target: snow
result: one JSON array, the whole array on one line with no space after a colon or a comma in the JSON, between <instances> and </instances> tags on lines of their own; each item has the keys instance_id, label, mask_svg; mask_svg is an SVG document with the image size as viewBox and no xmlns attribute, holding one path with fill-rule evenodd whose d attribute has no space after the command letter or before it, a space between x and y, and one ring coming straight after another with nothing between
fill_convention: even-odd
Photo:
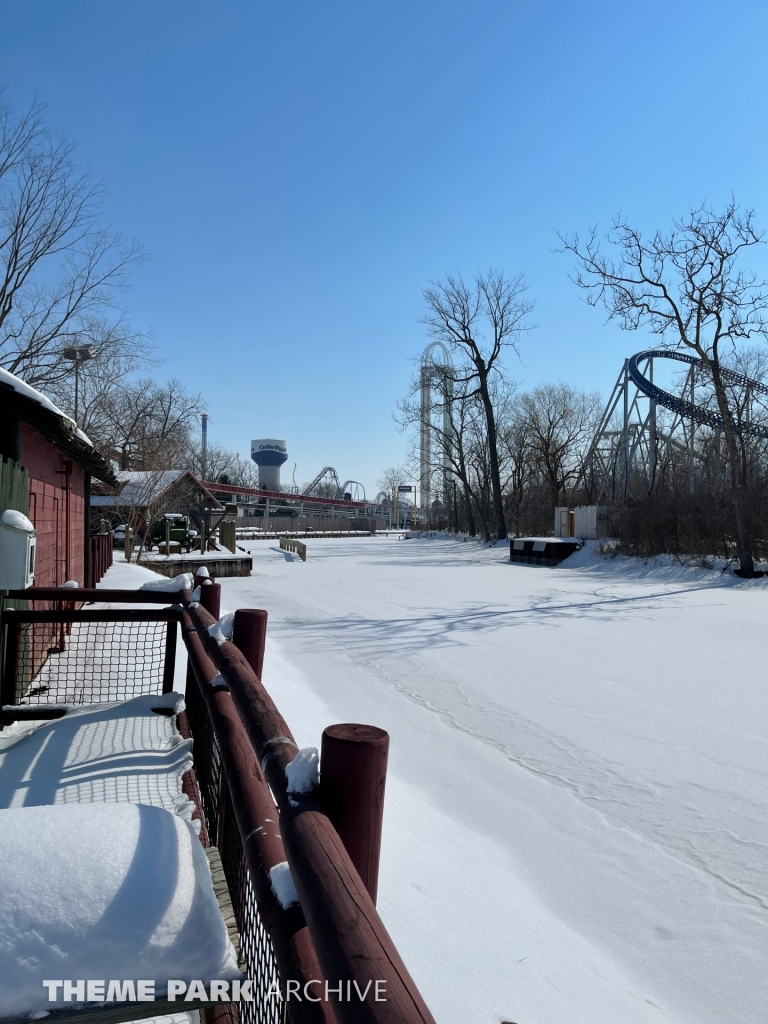
<instances>
[{"instance_id":1,"label":"snow","mask_svg":"<svg viewBox=\"0 0 768 1024\"><path fill-rule=\"evenodd\" d=\"M13 509L7 509L0 516L0 521L3 525L27 532L34 532L35 528L31 521L22 513Z\"/></svg>"},{"instance_id":2,"label":"snow","mask_svg":"<svg viewBox=\"0 0 768 1024\"><path fill-rule=\"evenodd\" d=\"M511 538L515 547L519 542L522 543L532 541L536 543L552 545L579 543L581 538L569 537L571 538L549 536L545 537L533 536ZM410 539L416 539L413 535ZM500 542L505 545L507 542Z\"/></svg>"},{"instance_id":3,"label":"snow","mask_svg":"<svg viewBox=\"0 0 768 1024\"><path fill-rule=\"evenodd\" d=\"M291 905L300 902L290 871L288 863L285 861L273 866L269 872L272 889L282 908L287 910Z\"/></svg>"},{"instance_id":4,"label":"snow","mask_svg":"<svg viewBox=\"0 0 768 1024\"><path fill-rule=\"evenodd\" d=\"M219 645L232 638L234 623L234 612L222 612L217 622L211 625L208 630L209 635L216 640Z\"/></svg>"},{"instance_id":5,"label":"snow","mask_svg":"<svg viewBox=\"0 0 768 1024\"><path fill-rule=\"evenodd\" d=\"M288 793L308 793L319 786L319 760L317 747L308 747L299 750L293 760L286 766L285 771Z\"/></svg>"},{"instance_id":6,"label":"snow","mask_svg":"<svg viewBox=\"0 0 768 1024\"><path fill-rule=\"evenodd\" d=\"M78 588L78 582L73 580L69 580L62 584L62 588Z\"/></svg>"},{"instance_id":7,"label":"snow","mask_svg":"<svg viewBox=\"0 0 768 1024\"><path fill-rule=\"evenodd\" d=\"M93 444L84 432L76 426L75 421L66 415L41 392L26 383L8 371L0 368L0 383L11 388L17 393L35 402L47 410L54 413L69 424L78 438L93 449Z\"/></svg>"},{"instance_id":8,"label":"snow","mask_svg":"<svg viewBox=\"0 0 768 1024\"><path fill-rule=\"evenodd\" d=\"M182 553L172 553L167 555L153 551L145 551L142 555L142 562L149 562L156 561L165 563L182 562L192 562L212 560L217 562L223 560L242 560L245 556L241 553L233 553L226 549L220 547L214 551L202 552L195 550ZM200 570L195 568L195 574L200 576Z\"/></svg>"},{"instance_id":9,"label":"snow","mask_svg":"<svg viewBox=\"0 0 768 1024\"><path fill-rule=\"evenodd\" d=\"M206 566L201 566L197 571L196 576L203 578L210 578L210 573Z\"/></svg>"},{"instance_id":10,"label":"snow","mask_svg":"<svg viewBox=\"0 0 768 1024\"><path fill-rule=\"evenodd\" d=\"M138 589L142 591L163 592L175 592L193 588L193 577L191 573L183 573L171 578L164 577L157 575L155 579L149 581L141 585Z\"/></svg>"},{"instance_id":11,"label":"snow","mask_svg":"<svg viewBox=\"0 0 768 1024\"><path fill-rule=\"evenodd\" d=\"M275 544L246 543L254 559L254 576L220 580L228 607L267 607L270 618L263 680L301 747L318 745L324 726L346 720L386 727L391 737L378 905L385 924L440 1024L471 1020L556 1024L600 1021L609 1024L763 1024L768 997L765 884L768 814L765 780L768 703L762 671L768 583L676 563L598 557L594 541L555 568L510 564L508 548L448 539L398 541L380 536L316 546L299 579Z\"/></svg>"},{"instance_id":12,"label":"snow","mask_svg":"<svg viewBox=\"0 0 768 1024\"><path fill-rule=\"evenodd\" d=\"M191 817L192 805L181 792L181 776L192 766L191 741L180 737L173 717L156 713L153 709L167 709L176 714L184 707L183 697L176 693L97 705L81 705L72 709L62 718L36 724L32 729L28 723L15 723L26 728L6 728L0 735L0 808L78 803L123 801L152 804Z\"/></svg>"},{"instance_id":13,"label":"snow","mask_svg":"<svg viewBox=\"0 0 768 1024\"><path fill-rule=\"evenodd\" d=\"M196 836L199 822L191 818L194 806L181 790L181 776L192 766L191 741L181 738L174 720L185 704L179 692L99 705L71 707L64 718L47 722L16 722L0 734L0 858L13 877L0 894L0 998L4 1017L16 1003L26 1012L39 1003L40 979L80 971L80 977L132 978L182 978L227 977L235 961L227 940L220 943L223 923L215 901L207 861L197 838L191 844L186 835ZM141 821L139 839L112 817L100 827L108 807L120 817L128 807ZM117 565L108 571L130 586L148 574L137 566ZM3 840L12 844L18 861L31 845L36 852L23 871L5 855ZM156 1024L199 1024L196 1013L157 1018ZM117 892L116 866L131 864ZM66 936L72 941L64 971L57 949L67 953ZM83 815L86 822L60 818L60 811ZM100 925L92 920L106 900L109 904ZM80 889L73 888L69 877L74 861ZM110 932L111 942L97 939L100 929ZM202 946L194 933L199 928L205 937ZM105 578L101 585L116 587L116 581ZM113 914L120 914L120 927L115 930ZM104 946L98 957L94 951L99 940ZM107 863L107 879L103 878L102 863ZM28 817L7 817L19 811ZM42 819L27 815L38 810ZM157 956L156 943L165 944ZM176 670L183 680L183 665Z\"/></svg>"},{"instance_id":14,"label":"snow","mask_svg":"<svg viewBox=\"0 0 768 1024\"><path fill-rule=\"evenodd\" d=\"M154 501L184 475L187 471L182 469L153 471L119 471L115 474L121 486L119 494L111 496L92 496L91 505L102 506L136 505L143 506L150 502Z\"/></svg>"},{"instance_id":15,"label":"snow","mask_svg":"<svg viewBox=\"0 0 768 1024\"><path fill-rule=\"evenodd\" d=\"M0 368L0 383L10 387L19 394L34 401L39 405L65 419L70 419L42 393L5 369Z\"/></svg>"},{"instance_id":16,"label":"snow","mask_svg":"<svg viewBox=\"0 0 768 1024\"><path fill-rule=\"evenodd\" d=\"M0 809L0 861L3 865L3 884L0 888L0 1003L6 1016L68 1005L62 1001L50 1003L42 979L155 979L159 994L170 977L183 980L239 977L236 958L215 898L206 855L191 825L166 809L129 803L97 804Z\"/></svg>"}]
</instances>

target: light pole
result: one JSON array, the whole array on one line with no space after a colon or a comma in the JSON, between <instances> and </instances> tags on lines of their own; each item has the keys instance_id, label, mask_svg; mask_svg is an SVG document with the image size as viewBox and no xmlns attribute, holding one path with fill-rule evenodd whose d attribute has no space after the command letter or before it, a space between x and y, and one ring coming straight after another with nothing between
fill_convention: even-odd
<instances>
[{"instance_id":1,"label":"light pole","mask_svg":"<svg viewBox=\"0 0 768 1024\"><path fill-rule=\"evenodd\" d=\"M85 345L68 347L62 350L62 357L74 363L75 383L74 420L78 423L79 403L79 366L83 363L95 357L97 351L95 345Z\"/></svg>"}]
</instances>

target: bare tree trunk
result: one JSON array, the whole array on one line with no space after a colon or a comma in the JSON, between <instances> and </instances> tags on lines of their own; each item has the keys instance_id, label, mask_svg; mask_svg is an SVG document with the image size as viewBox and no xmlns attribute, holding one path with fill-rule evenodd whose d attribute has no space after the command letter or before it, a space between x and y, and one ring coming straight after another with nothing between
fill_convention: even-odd
<instances>
[{"instance_id":1,"label":"bare tree trunk","mask_svg":"<svg viewBox=\"0 0 768 1024\"><path fill-rule=\"evenodd\" d=\"M489 392L487 376L478 366L479 376L479 388L484 408L486 418L491 482L496 533L497 540L505 540L507 536L507 531L504 511L497 443L497 431L493 406Z\"/></svg>"},{"instance_id":2,"label":"bare tree trunk","mask_svg":"<svg viewBox=\"0 0 768 1024\"><path fill-rule=\"evenodd\" d=\"M471 491L466 481L462 481L463 486L464 498L467 526L467 531L473 538L477 533L476 523L472 503L472 498Z\"/></svg>"},{"instance_id":3,"label":"bare tree trunk","mask_svg":"<svg viewBox=\"0 0 768 1024\"><path fill-rule=\"evenodd\" d=\"M731 480L737 541L737 555L739 560L740 574L746 577L754 575L754 560L751 548L748 518L748 497L742 470L742 461L740 457L732 419L730 404L721 378L719 362L711 361L710 364L718 407L724 426L724 432L731 473Z\"/></svg>"}]
</instances>

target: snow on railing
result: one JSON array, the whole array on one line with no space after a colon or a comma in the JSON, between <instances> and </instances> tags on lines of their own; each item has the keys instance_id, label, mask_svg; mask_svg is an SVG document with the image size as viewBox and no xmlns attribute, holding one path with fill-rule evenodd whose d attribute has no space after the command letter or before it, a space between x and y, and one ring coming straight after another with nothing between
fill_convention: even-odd
<instances>
[{"instance_id":1,"label":"snow on railing","mask_svg":"<svg viewBox=\"0 0 768 1024\"><path fill-rule=\"evenodd\" d=\"M259 907L265 906L283 985L291 976L308 984L317 961L330 996L337 1024L433 1022L431 1015L373 904L377 880L380 831L366 837L353 861L315 787L294 787L289 780L299 769L290 769L299 751L288 726L261 682L267 612L242 610L235 613L232 640L221 641L212 635L216 620L204 605L217 609L219 598L212 587L203 587L201 604L183 610L182 630L189 656L189 663L214 731L220 762L239 827ZM281 963L281 931L289 914L299 914L308 927L307 945L294 946L294 960L284 967ZM276 896L270 871L286 860L300 901L275 911ZM343 727L367 730L365 741L376 765L382 770L386 760L385 733L370 727ZM190 678L187 697L192 734L208 727L190 698L195 686ZM380 812L384 776L375 768L369 775L375 810ZM207 785L210 817L222 787ZM363 1002L345 999L346 991L370 993ZM291 1015L309 1010L304 1003L291 1006ZM362 814L355 814L355 830L359 836ZM304 760L312 768L312 757L305 753ZM367 773L352 771L359 780Z\"/></svg>"}]
</instances>

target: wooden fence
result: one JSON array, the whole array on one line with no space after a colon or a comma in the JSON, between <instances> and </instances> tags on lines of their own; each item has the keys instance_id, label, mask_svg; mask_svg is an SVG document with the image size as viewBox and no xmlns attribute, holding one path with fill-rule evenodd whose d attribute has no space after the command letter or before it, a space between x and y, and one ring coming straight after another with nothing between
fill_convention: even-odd
<instances>
[{"instance_id":1,"label":"wooden fence","mask_svg":"<svg viewBox=\"0 0 768 1024\"><path fill-rule=\"evenodd\" d=\"M28 511L28 473L20 464L11 459L3 457L0 461L0 513L10 508L21 512L26 515Z\"/></svg>"},{"instance_id":2,"label":"wooden fence","mask_svg":"<svg viewBox=\"0 0 768 1024\"><path fill-rule=\"evenodd\" d=\"M236 553L237 548L236 541L236 523L234 519L225 519L220 522L218 531L220 543L232 553Z\"/></svg>"},{"instance_id":3,"label":"wooden fence","mask_svg":"<svg viewBox=\"0 0 768 1024\"><path fill-rule=\"evenodd\" d=\"M287 768L299 751L290 729L261 682L267 613L249 608L235 612L231 641L210 635L219 614L220 584L203 585L200 603L191 603L191 592L82 590L79 600L174 605L163 612L121 610L56 612L75 621L132 619L169 625L165 670L153 684L155 693L170 688L177 618L188 654L187 719L194 742L195 774L187 773L187 794L205 813L200 842L216 844L230 891L248 976L253 979L254 1002L216 1007L211 1020L240 1020L240 1024L282 1023L287 1016L291 1024L435 1024L433 1019L376 910L375 899L387 739L384 731L365 726L331 726L323 737L323 781L309 792L290 791ZM9 721L27 714L53 718L66 713L66 707L54 704L25 709L14 706L19 693L13 669L5 680ZM299 901L280 902L272 883L273 869L288 867ZM71 602L71 590L32 590L23 594L35 601ZM267 998L275 979L284 998L294 989L291 1003ZM170 1004L161 1003L154 1011L168 1014ZM46 613L27 612L27 621ZM365 743L370 752L360 759ZM357 745L351 757L345 749Z\"/></svg>"},{"instance_id":4,"label":"wooden fence","mask_svg":"<svg viewBox=\"0 0 768 1024\"><path fill-rule=\"evenodd\" d=\"M302 561L306 562L307 552L306 544L296 539L285 537L280 537L279 545L281 550L297 553L302 560Z\"/></svg>"},{"instance_id":5,"label":"wooden fence","mask_svg":"<svg viewBox=\"0 0 768 1024\"><path fill-rule=\"evenodd\" d=\"M100 581L113 563L113 532L90 536L90 579L85 582L86 587L95 587Z\"/></svg>"},{"instance_id":6,"label":"wooden fence","mask_svg":"<svg viewBox=\"0 0 768 1024\"><path fill-rule=\"evenodd\" d=\"M275 914L273 896L264 885L265 911L272 924L272 947L279 965L281 940L274 928L291 929L292 940L284 949L292 977L304 988L317 978L322 992L324 982L331 1003L289 1004L290 1019L342 1024L435 1024L433 1019L376 910L373 898L322 802L322 792L289 792L286 768L299 751L291 732L257 674L263 661L267 614L263 611L242 610L235 613L233 640L220 643L208 632L217 620L202 605L190 606L182 613L182 630L191 665L208 705L224 763L224 747L242 752L241 725L254 761L247 766L234 763L224 776L250 863L258 876L251 880L259 902L259 880L275 857L285 856L298 893L300 917L289 926L286 911ZM220 731L212 706L213 699L230 709ZM202 587L205 602L215 609L219 599L212 587ZM369 994L363 1001L344 998L349 991ZM283 852L268 847L274 838L281 841ZM266 823L279 823L279 837ZM244 793L244 781L257 789ZM384 996L376 1002L375 992Z\"/></svg>"}]
</instances>

